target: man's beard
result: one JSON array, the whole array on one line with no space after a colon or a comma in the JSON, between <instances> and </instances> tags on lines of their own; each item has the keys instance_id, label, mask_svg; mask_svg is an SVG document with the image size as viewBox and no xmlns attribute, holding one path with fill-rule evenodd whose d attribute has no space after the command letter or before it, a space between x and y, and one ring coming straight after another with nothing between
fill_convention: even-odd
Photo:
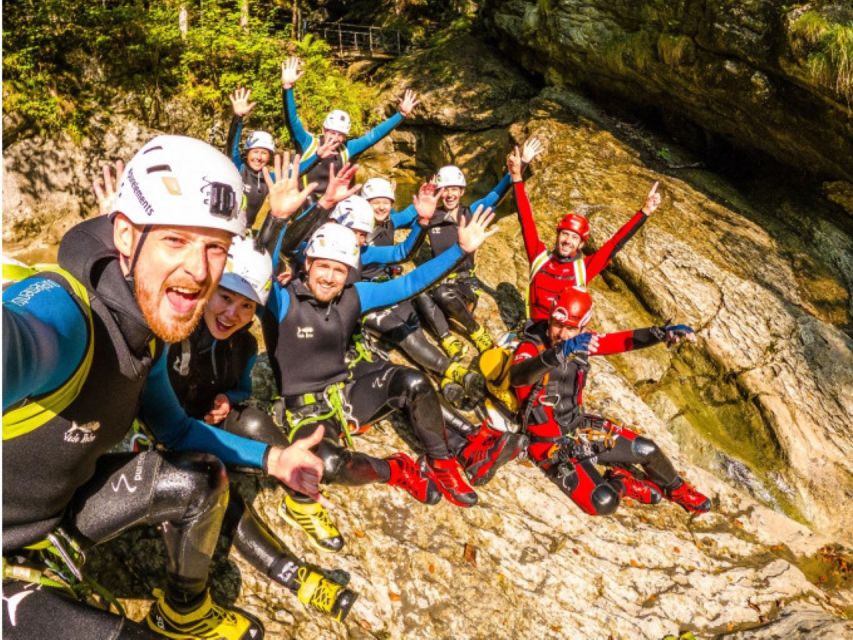
<instances>
[{"instance_id":1,"label":"man's beard","mask_svg":"<svg viewBox=\"0 0 853 640\"><path fill-rule=\"evenodd\" d=\"M213 289L208 283L201 293L192 313L185 317L174 316L170 321L162 319L158 313L159 303L166 295L167 288L173 286L183 286L179 283L164 283L161 291L155 292L145 287L139 278L134 278L134 290L138 304L149 327L155 335L167 343L175 343L180 342L190 336L197 326L203 315L206 304L212 294ZM193 282L192 287L198 286Z\"/></svg>"}]
</instances>

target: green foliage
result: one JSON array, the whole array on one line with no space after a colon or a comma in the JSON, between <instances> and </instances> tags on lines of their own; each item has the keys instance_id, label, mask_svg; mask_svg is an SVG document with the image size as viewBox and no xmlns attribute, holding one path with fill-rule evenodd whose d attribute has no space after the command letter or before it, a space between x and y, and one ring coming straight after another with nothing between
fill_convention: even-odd
<instances>
[{"instance_id":1,"label":"green foliage","mask_svg":"<svg viewBox=\"0 0 853 640\"><path fill-rule=\"evenodd\" d=\"M93 115L109 115L114 109L126 111L149 126L161 128L173 121L174 106L189 110L201 123L230 117L231 108L228 96L237 86L251 87L256 105L247 126L285 134L281 102L280 63L287 55L298 54L305 62L306 73L297 86L300 114L308 129L316 131L329 108L343 108L352 115L356 134L380 119L380 114L370 110L377 96L363 84L351 81L333 64L329 48L323 41L307 38L299 43L291 39L291 25L282 20L280 8L252 0L247 23L241 26L239 4L229 0L206 0L202 3L175 1L103 0L23 0L6 5L3 27L4 110L23 119L31 130L46 132L64 130L76 135L84 135ZM178 23L181 4L189 7L189 28L184 38Z\"/></svg>"},{"instance_id":2,"label":"green foliage","mask_svg":"<svg viewBox=\"0 0 853 640\"><path fill-rule=\"evenodd\" d=\"M842 23L838 22L831 22L818 13L809 11L796 18L791 25L792 35L806 41L808 47L807 62L809 70L813 78L834 91L849 103L853 101L853 22Z\"/></svg>"}]
</instances>

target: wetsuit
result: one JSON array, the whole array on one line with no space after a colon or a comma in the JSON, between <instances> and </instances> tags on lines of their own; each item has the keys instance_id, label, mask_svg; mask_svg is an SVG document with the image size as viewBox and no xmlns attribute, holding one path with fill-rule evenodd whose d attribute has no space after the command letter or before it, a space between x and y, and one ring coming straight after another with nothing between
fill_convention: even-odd
<instances>
[{"instance_id":1,"label":"wetsuit","mask_svg":"<svg viewBox=\"0 0 853 640\"><path fill-rule=\"evenodd\" d=\"M240 173L243 183L244 194L246 198L247 228L251 228L268 194L268 189L262 171L254 171L244 161L244 157L240 149L241 136L243 127L243 117L234 115L230 125L226 145L226 150ZM317 159L303 160L300 164L300 176L309 170L315 163ZM275 179L275 173L270 171L271 178ZM274 152L270 152L270 156L274 156Z\"/></svg>"},{"instance_id":2,"label":"wetsuit","mask_svg":"<svg viewBox=\"0 0 853 640\"><path fill-rule=\"evenodd\" d=\"M532 211L522 180L513 184L525 248L532 275L530 279L528 296L530 317L533 322L548 321L553 301L562 290L570 286L578 286L583 288L607 266L612 258L636 233L647 219L646 215L640 210L607 241L599 250L588 256L579 255L568 258L561 257L547 248L539 238Z\"/></svg>"},{"instance_id":3,"label":"wetsuit","mask_svg":"<svg viewBox=\"0 0 853 640\"><path fill-rule=\"evenodd\" d=\"M591 367L584 354L566 358L562 352L562 343L551 345L547 336L547 325L539 322L530 328L515 351L509 378L521 406L522 421L530 438L528 454L562 490L582 509L590 515L607 515L615 511L619 503L619 489L603 478L594 463L609 465L641 465L649 478L665 490L681 482L670 461L653 441L606 419L583 411L583 391ZM652 346L664 340L665 334L660 328L654 327L599 335L599 349L589 355L609 355ZM589 429L602 433L609 433L615 438L613 447L603 449L593 442L579 455L576 451L569 461L549 457L553 446L563 444L576 435L578 429Z\"/></svg>"},{"instance_id":4,"label":"wetsuit","mask_svg":"<svg viewBox=\"0 0 853 640\"><path fill-rule=\"evenodd\" d=\"M127 433L138 411L144 384L158 381L169 387L162 344L151 332L120 269L109 219L101 217L81 223L68 232L60 245L59 263L85 286L91 304L91 330L81 301L62 278L45 273L11 285L3 294L3 380L4 438L12 411L61 387L76 372L92 344L91 368L68 406L33 429L3 440L3 545L7 558L61 527L85 546L114 537L134 525L169 523L162 529L167 551L167 597L173 603L188 604L203 596L211 554L227 503L228 485L223 462L262 467L268 446L212 428L183 414L172 392L171 407L140 407L150 429L174 451L139 454L107 454ZM120 630L132 625L123 619L65 599L54 589L31 590L25 582L4 581L4 636L11 637L145 637ZM62 617L47 618L50 611L63 610Z\"/></svg>"},{"instance_id":5,"label":"wetsuit","mask_svg":"<svg viewBox=\"0 0 853 640\"><path fill-rule=\"evenodd\" d=\"M176 394L189 415L201 419L212 409L215 396L219 394L227 395L233 408L217 426L230 432L278 446L287 446L287 437L267 413L243 403L251 396L251 373L257 356L257 342L246 326L222 342L214 339L203 320L194 333L182 342L171 345L168 353L169 377ZM305 565L265 526L251 506L245 504L236 490L231 490L222 533L258 571L294 590L298 589L297 577L299 569Z\"/></svg>"},{"instance_id":6,"label":"wetsuit","mask_svg":"<svg viewBox=\"0 0 853 640\"><path fill-rule=\"evenodd\" d=\"M323 193L328 185L329 169L333 165L337 173L348 162L353 161L356 157L381 140L403 122L404 116L398 112L360 137L347 140L345 144L327 158L320 159L303 177L305 183L318 182L316 193ZM315 162L316 148L323 144L323 136L316 136L305 130L298 116L293 88L283 90L284 115L289 134L302 157L302 162Z\"/></svg>"},{"instance_id":7,"label":"wetsuit","mask_svg":"<svg viewBox=\"0 0 853 640\"><path fill-rule=\"evenodd\" d=\"M477 331L480 327L473 315L473 310L476 306L479 286L474 271L474 255L469 255L454 271L452 275L438 286L431 290L430 294L440 310L448 317L460 323L469 335ZM457 208L456 217L451 217L444 209L438 209L428 225L428 236L433 257L439 255L453 245L458 237L458 219L464 217L469 221L478 207L494 207L508 190L511 183L510 176L507 172L492 191L468 207L461 205ZM447 323L427 315L426 322L432 328L442 329ZM434 315L434 309L430 309L428 305L420 305L419 311ZM446 330L440 337L446 336Z\"/></svg>"},{"instance_id":8,"label":"wetsuit","mask_svg":"<svg viewBox=\"0 0 853 640\"><path fill-rule=\"evenodd\" d=\"M421 292L453 269L465 255L458 245L403 277L384 283L359 282L345 286L343 292L332 302L323 305L314 297L301 277L284 287L275 284L263 318L264 334L291 429L290 441L310 435L320 423L326 429L326 438L315 451L326 463L324 481L355 485L389 481L390 469L386 461L340 446L341 435L348 437L349 423L366 424L394 408L403 409L429 457L435 459L451 458L440 403L428 379L421 373L406 367L381 365L361 368L351 376L346 356L350 342L364 314L399 303ZM294 363L308 363L312 366L294 366Z\"/></svg>"}]
</instances>

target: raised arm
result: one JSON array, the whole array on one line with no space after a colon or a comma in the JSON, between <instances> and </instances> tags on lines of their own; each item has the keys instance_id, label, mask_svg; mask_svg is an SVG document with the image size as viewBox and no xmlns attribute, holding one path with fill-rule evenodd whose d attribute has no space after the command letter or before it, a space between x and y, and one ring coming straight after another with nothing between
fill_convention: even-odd
<instances>
[{"instance_id":1,"label":"raised arm","mask_svg":"<svg viewBox=\"0 0 853 640\"><path fill-rule=\"evenodd\" d=\"M525 249L529 264L533 264L534 260L546 249L544 243L540 240L533 216L532 209L526 193L523 177L523 164L521 150L516 146L507 158L507 168L512 180L517 207L517 211L522 233Z\"/></svg>"},{"instance_id":2,"label":"raised arm","mask_svg":"<svg viewBox=\"0 0 853 640\"><path fill-rule=\"evenodd\" d=\"M410 90L406 90L403 97L399 101L399 108L398 112L375 127L362 136L351 140L346 143L346 147L351 159L362 153L367 149L374 145L396 128L406 118L410 115L419 102L414 92Z\"/></svg>"},{"instance_id":3,"label":"raised arm","mask_svg":"<svg viewBox=\"0 0 853 640\"><path fill-rule=\"evenodd\" d=\"M294 86L304 72L301 68L300 61L297 57L291 57L282 63L282 94L284 117L287 128L291 138L296 145L299 152L304 153L312 143L314 137L305 130L298 116L294 93Z\"/></svg>"},{"instance_id":4,"label":"raised arm","mask_svg":"<svg viewBox=\"0 0 853 640\"><path fill-rule=\"evenodd\" d=\"M407 261L415 252L425 237L423 227L415 224L405 240L401 243L389 246L370 246L365 249L361 256L362 265L367 266L371 264L391 265Z\"/></svg>"},{"instance_id":5,"label":"raised arm","mask_svg":"<svg viewBox=\"0 0 853 640\"><path fill-rule=\"evenodd\" d=\"M88 327L83 312L69 292L52 279L33 277L11 285L3 293L3 344L3 411L27 398L43 395L60 387L73 373L83 359L87 346Z\"/></svg>"}]
</instances>

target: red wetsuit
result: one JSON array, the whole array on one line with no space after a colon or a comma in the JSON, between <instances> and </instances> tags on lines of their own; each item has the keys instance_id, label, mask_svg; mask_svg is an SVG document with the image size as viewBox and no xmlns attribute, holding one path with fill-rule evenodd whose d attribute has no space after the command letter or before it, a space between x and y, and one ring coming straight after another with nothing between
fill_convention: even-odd
<instances>
[{"instance_id":1,"label":"red wetsuit","mask_svg":"<svg viewBox=\"0 0 853 640\"><path fill-rule=\"evenodd\" d=\"M572 258L561 258L548 249L538 236L531 207L525 191L524 182L520 181L513 184L525 248L532 275L528 292L530 318L535 322L547 320L550 314L552 302L563 289L569 286L576 286L584 287L606 267L615 253L637 232L648 217L640 210L622 227L596 252L588 256L577 255Z\"/></svg>"},{"instance_id":2,"label":"red wetsuit","mask_svg":"<svg viewBox=\"0 0 853 640\"><path fill-rule=\"evenodd\" d=\"M537 323L525 335L515 351L509 378L519 401L530 440L528 454L564 492L586 512L592 515L605 515L613 512L618 504L618 493L596 469L595 464L640 464L653 481L665 488L678 482L678 476L669 460L652 441L606 419L583 411L583 392L591 365L585 357L566 358L562 354L562 344L551 345L547 337L547 327ZM569 468L548 460L548 455L554 444L566 436L572 436L578 428L608 431L616 438L614 446ZM610 355L650 346L662 341L664 334L659 328L646 328L599 335L599 348L589 355ZM528 405L527 400L534 388L536 395Z\"/></svg>"}]
</instances>

